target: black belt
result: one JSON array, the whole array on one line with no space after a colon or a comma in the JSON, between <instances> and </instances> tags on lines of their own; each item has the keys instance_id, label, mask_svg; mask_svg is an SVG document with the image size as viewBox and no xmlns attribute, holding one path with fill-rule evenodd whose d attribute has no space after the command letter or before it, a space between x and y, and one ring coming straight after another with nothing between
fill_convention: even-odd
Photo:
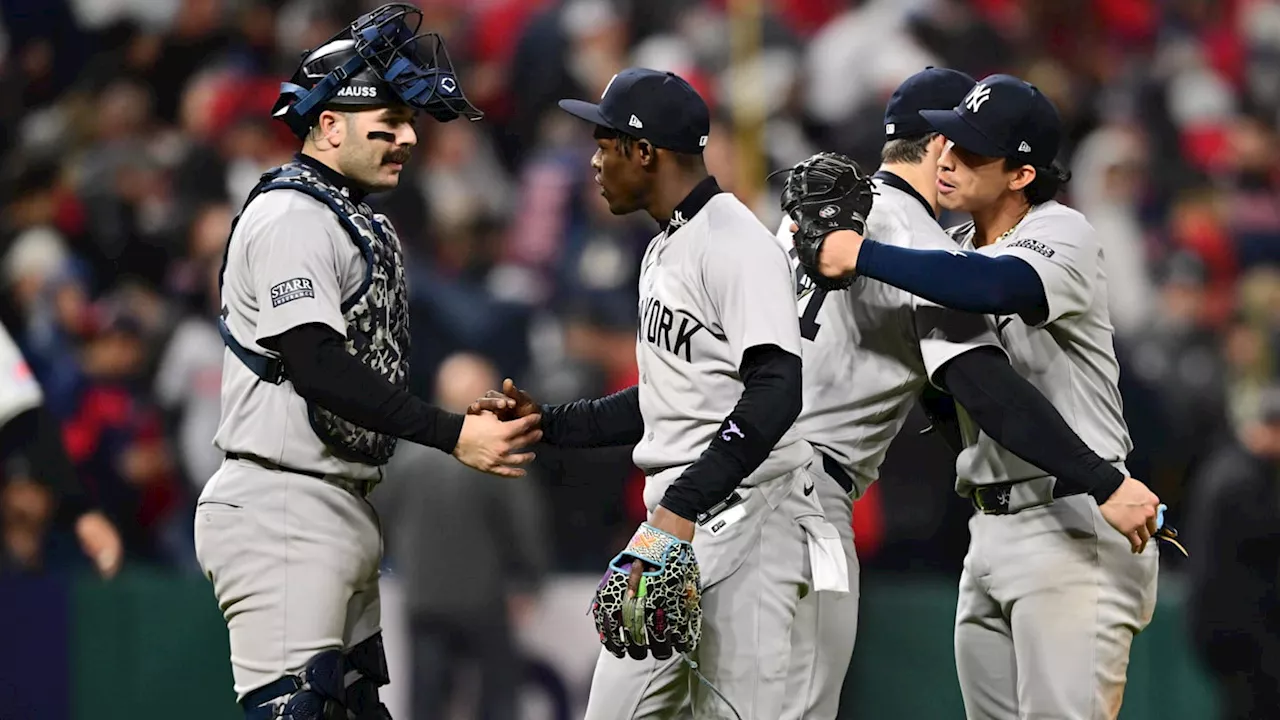
<instances>
[{"instance_id":1,"label":"black belt","mask_svg":"<svg viewBox=\"0 0 1280 720\"><path fill-rule=\"evenodd\" d=\"M1001 515L1010 514L1009 507L1013 487L1030 480L1023 480L989 485L977 486L972 489L970 497L975 509L986 514ZM1080 490L1066 490L1061 483L1055 483L1051 494L1054 499L1080 494Z\"/></svg>"},{"instance_id":2,"label":"black belt","mask_svg":"<svg viewBox=\"0 0 1280 720\"><path fill-rule=\"evenodd\" d=\"M852 493L854 488L853 481L838 462L824 453L820 453L823 459L823 467L826 473L835 480L846 493Z\"/></svg>"},{"instance_id":3,"label":"black belt","mask_svg":"<svg viewBox=\"0 0 1280 720\"><path fill-rule=\"evenodd\" d=\"M343 488L361 497L366 497L376 484L375 480L358 480L290 467L281 465L255 455L226 452L226 459L250 462L266 469L308 476L325 481Z\"/></svg>"}]
</instances>

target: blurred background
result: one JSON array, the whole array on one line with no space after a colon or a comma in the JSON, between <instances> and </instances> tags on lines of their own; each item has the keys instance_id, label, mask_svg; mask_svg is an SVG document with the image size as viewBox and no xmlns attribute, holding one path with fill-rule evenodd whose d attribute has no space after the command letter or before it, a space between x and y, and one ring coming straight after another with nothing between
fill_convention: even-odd
<instances>
[{"instance_id":1,"label":"blurred background","mask_svg":"<svg viewBox=\"0 0 1280 720\"><path fill-rule=\"evenodd\" d=\"M560 97L597 98L614 72L631 64L675 71L691 81L714 109L707 163L720 182L774 227L780 215L764 174L826 149L878 165L884 103L899 81L930 64L958 68L977 77L1007 71L1037 84L1058 106L1069 134L1060 159L1075 173L1065 200L1088 215L1103 240L1126 412L1136 447L1128 468L1160 494L1194 553L1190 562L1163 548L1159 611L1134 648L1124 719L1279 718L1280 398L1275 391L1280 320L1280 3L1275 0L420 0L426 27L441 33L484 122L419 123L420 146L398 189L374 201L397 225L410 263L413 392L455 408L509 375L547 403L605 394L633 384L637 260L656 227L647 217L610 217L590 179L591 132L554 107ZM378 2L340 0L0 0L0 320L19 343L41 384L85 491L119 526L127 548L123 573L109 582L93 575L49 492L19 462L0 468L0 720L139 718L236 718L224 624L193 558L192 502L222 459L210 443L218 418L222 345L215 326L216 275L231 220L261 172L290 158L297 144L268 110L302 55ZM580 718L598 646L585 610L599 574L643 516L639 478L626 451L542 452L529 481L474 477L440 454L404 444L375 497L387 525L384 614L394 679L386 694L396 718L481 717L483 697L491 718ZM845 687L844 718L962 718L951 650L951 623L970 507L953 493L951 460L914 414L854 520L864 579L858 650Z\"/></svg>"}]
</instances>

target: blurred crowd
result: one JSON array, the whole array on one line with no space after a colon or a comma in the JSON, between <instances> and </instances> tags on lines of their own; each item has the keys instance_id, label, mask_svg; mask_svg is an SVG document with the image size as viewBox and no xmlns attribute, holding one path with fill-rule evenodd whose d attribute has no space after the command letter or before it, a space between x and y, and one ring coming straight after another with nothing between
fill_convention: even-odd
<instances>
[{"instance_id":1,"label":"blurred crowd","mask_svg":"<svg viewBox=\"0 0 1280 720\"><path fill-rule=\"evenodd\" d=\"M689 79L714 108L707 162L714 174L772 225L777 222L776 192L763 175L821 150L841 151L872 167L878 162L884 101L903 78L929 65L955 67L976 76L1009 71L1038 85L1057 104L1069 133L1061 161L1074 172L1065 200L1088 215L1102 238L1128 418L1137 448L1129 464L1178 514L1217 454L1238 449L1240 429L1264 415L1261 391L1276 381L1280 306L1280 1L1267 0L419 0L427 28L442 34L470 99L487 113L481 123L419 124L420 146L398 189L374 200L398 227L410 263L413 392L435 399L446 361L464 352L551 402L609 393L635 382L633 345L638 257L656 228L646 217L610 217L590 179L591 132L554 106L563 97L597 98L614 72L630 64L672 70ZM302 54L378 3L359 0L0 0L0 84L8 100L0 105L0 319L19 341L62 424L65 443L89 493L121 526L130 560L191 569L190 521L193 498L221 461L210 441L217 423L222 345L215 325L218 269L232 220L261 172L290 158L297 144L268 110ZM951 470L940 442L915 436L910 424L855 521L865 568L956 570L963 551L967 507L948 490ZM542 452L533 483L554 521L543 525L548 569L598 571L644 512L626 451ZM29 568L57 566L59 546L54 531ZM30 494L5 492L5 515L20 513ZM429 472L401 463L388 480Z\"/></svg>"}]
</instances>

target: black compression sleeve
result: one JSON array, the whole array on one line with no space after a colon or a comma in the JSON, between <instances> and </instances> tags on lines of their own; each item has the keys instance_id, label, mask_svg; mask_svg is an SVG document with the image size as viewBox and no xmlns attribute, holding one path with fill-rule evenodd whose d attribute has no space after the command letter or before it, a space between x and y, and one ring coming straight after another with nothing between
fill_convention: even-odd
<instances>
[{"instance_id":1,"label":"black compression sleeve","mask_svg":"<svg viewBox=\"0 0 1280 720\"><path fill-rule=\"evenodd\" d=\"M926 384L920 395L919 404L923 412L930 421L930 426L927 431L938 435L951 451L957 456L964 448L956 405L952 396L939 390L930 384Z\"/></svg>"},{"instance_id":2,"label":"black compression sleeve","mask_svg":"<svg viewBox=\"0 0 1280 720\"><path fill-rule=\"evenodd\" d=\"M1068 490L1088 492L1102 505L1124 480L1124 475L1096 454L1079 438L1049 401L1033 386L1016 372L1002 353L992 348L977 348L954 358L941 371L942 378L950 392L980 428L1009 451L1053 476Z\"/></svg>"},{"instance_id":3,"label":"black compression sleeve","mask_svg":"<svg viewBox=\"0 0 1280 720\"><path fill-rule=\"evenodd\" d=\"M6 460L16 455L22 456L26 461L31 479L47 486L58 500L59 520L70 520L88 511L90 507L63 445L58 422L41 406L22 413L0 428L0 457Z\"/></svg>"},{"instance_id":4,"label":"black compression sleeve","mask_svg":"<svg viewBox=\"0 0 1280 720\"><path fill-rule=\"evenodd\" d=\"M568 448L592 448L629 445L639 442L643 433L643 421L640 411L637 385L626 389L599 399L583 400L556 406L544 405L541 410L542 414L541 426L545 443Z\"/></svg>"},{"instance_id":5,"label":"black compression sleeve","mask_svg":"<svg viewBox=\"0 0 1280 720\"><path fill-rule=\"evenodd\" d=\"M751 347L744 354L741 371L744 387L741 397L730 414L720 426L707 449L667 490L661 502L662 506L682 518L693 520L730 495L740 482L758 468L799 415L802 408L802 367L800 358L773 345Z\"/></svg>"},{"instance_id":6,"label":"black compression sleeve","mask_svg":"<svg viewBox=\"0 0 1280 720\"><path fill-rule=\"evenodd\" d=\"M455 449L465 417L438 408L393 385L347 352L344 339L334 329L318 324L307 324L289 330L279 336L276 343L285 365L287 375L300 396L359 426L449 452Z\"/></svg>"}]
</instances>

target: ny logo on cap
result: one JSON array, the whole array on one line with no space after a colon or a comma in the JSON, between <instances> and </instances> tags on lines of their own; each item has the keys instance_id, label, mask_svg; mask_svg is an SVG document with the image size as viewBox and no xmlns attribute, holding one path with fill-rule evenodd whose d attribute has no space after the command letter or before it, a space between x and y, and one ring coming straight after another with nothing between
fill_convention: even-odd
<instances>
[{"instance_id":1,"label":"ny logo on cap","mask_svg":"<svg viewBox=\"0 0 1280 720\"><path fill-rule=\"evenodd\" d=\"M964 101L964 106L969 109L972 113L978 113L981 107L990 98L991 90L985 84L979 83L969 92Z\"/></svg>"},{"instance_id":2,"label":"ny logo on cap","mask_svg":"<svg viewBox=\"0 0 1280 720\"><path fill-rule=\"evenodd\" d=\"M611 86L618 76L618 74L614 74L606 85L601 95L601 99L603 100Z\"/></svg>"}]
</instances>

